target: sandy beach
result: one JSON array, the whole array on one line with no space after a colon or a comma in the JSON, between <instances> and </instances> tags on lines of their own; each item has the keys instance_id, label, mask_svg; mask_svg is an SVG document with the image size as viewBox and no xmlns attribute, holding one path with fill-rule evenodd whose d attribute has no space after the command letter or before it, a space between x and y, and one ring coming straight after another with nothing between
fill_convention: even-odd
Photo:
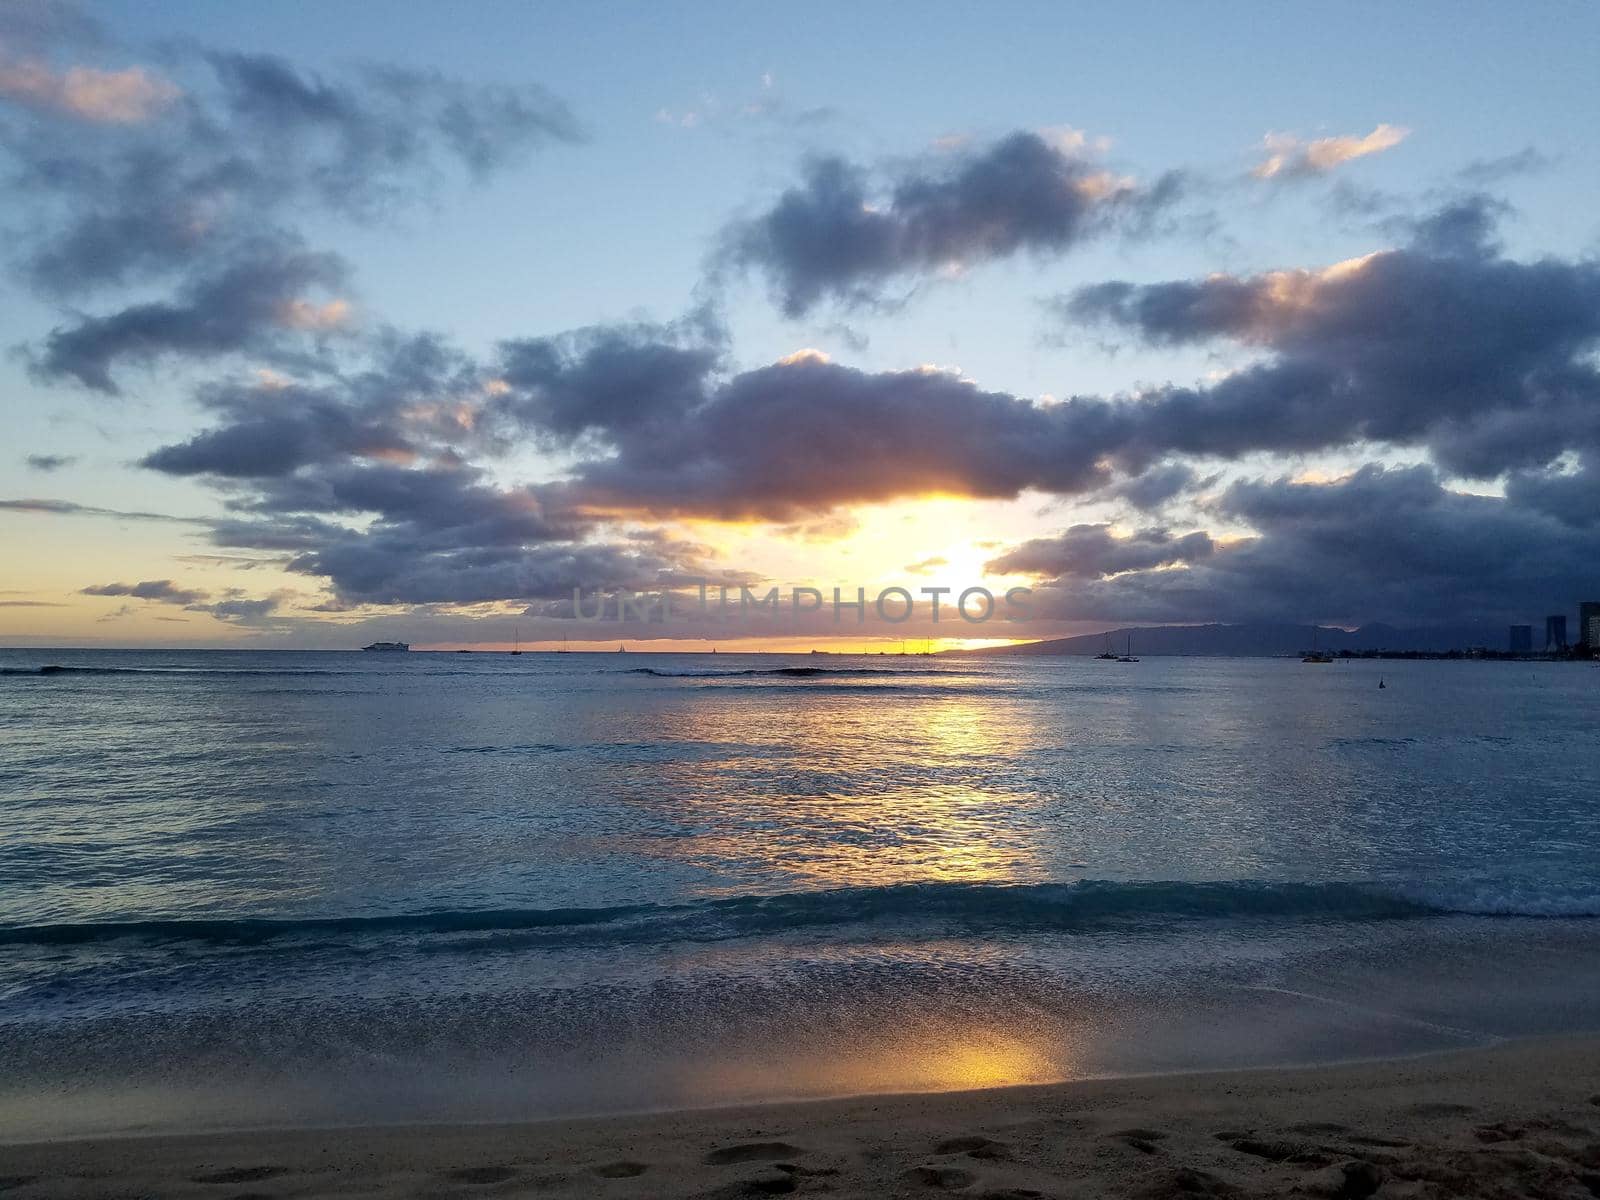
<instances>
[{"instance_id":1,"label":"sandy beach","mask_svg":"<svg viewBox=\"0 0 1600 1200\"><path fill-rule=\"evenodd\" d=\"M0 1150L0 1188L9 1200L58 1197L498 1196L725 1197L791 1194L849 1197L922 1196L947 1192L986 1197L1169 1196L1600 1196L1600 1038L1519 1041L1487 1050L1339 1067L1186 1075L512 1125L426 1126L252 1132L18 1144Z\"/></svg>"}]
</instances>

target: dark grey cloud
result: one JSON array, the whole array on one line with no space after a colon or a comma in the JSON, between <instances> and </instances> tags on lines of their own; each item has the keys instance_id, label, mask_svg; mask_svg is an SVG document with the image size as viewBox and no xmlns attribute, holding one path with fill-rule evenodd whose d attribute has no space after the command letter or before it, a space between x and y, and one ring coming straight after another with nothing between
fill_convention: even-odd
<instances>
[{"instance_id":1,"label":"dark grey cloud","mask_svg":"<svg viewBox=\"0 0 1600 1200\"><path fill-rule=\"evenodd\" d=\"M694 548L636 539L594 540L598 522L573 513L561 489L496 486L481 468L467 465L466 454L501 444L486 426L522 420L466 359L431 339L398 339L373 370L318 385L218 385L205 394L220 423L183 443L160 448L145 457L144 466L167 474L201 476L222 491L231 515L211 524L211 539L220 546L290 554L287 569L328 581L341 608L359 604L458 604L570 596L573 586L652 586L686 569ZM533 412L556 412L532 391L517 396Z\"/></svg>"},{"instance_id":2,"label":"dark grey cloud","mask_svg":"<svg viewBox=\"0 0 1600 1200\"><path fill-rule=\"evenodd\" d=\"M71 465L77 461L77 456L45 454L35 454L26 456L24 461L29 468L38 471L49 472L59 470Z\"/></svg>"},{"instance_id":3,"label":"dark grey cloud","mask_svg":"<svg viewBox=\"0 0 1600 1200\"><path fill-rule=\"evenodd\" d=\"M133 584L117 582L80 588L80 595L118 597L182 607L188 611L207 614L221 621L246 625L259 624L278 612L292 593L280 590L267 597L251 597L239 589L228 589L218 598L205 591L183 587L169 579L141 581ZM117 619L135 612L134 606L125 606L100 619Z\"/></svg>"},{"instance_id":4,"label":"dark grey cloud","mask_svg":"<svg viewBox=\"0 0 1600 1200\"><path fill-rule=\"evenodd\" d=\"M1413 244L1327 269L1143 285L1115 282L1081 289L1058 304L1064 319L1112 325L1151 345L1223 339L1264 350L1266 359L1207 388L1166 388L1146 397L1145 413L1155 416L1121 452L1135 458L1165 453L1230 457L1253 450L1302 451L1372 442L1425 447L1442 466L1461 475L1490 479L1512 469L1542 467L1569 449L1595 445L1600 437L1600 381L1593 355L1600 333L1600 265L1591 260L1507 260L1492 245L1492 204L1468 197L1417 223Z\"/></svg>"},{"instance_id":5,"label":"dark grey cloud","mask_svg":"<svg viewBox=\"0 0 1600 1200\"><path fill-rule=\"evenodd\" d=\"M1519 151L1500 156L1475 160L1456 172L1456 178L1464 184L1474 187L1488 186L1521 176L1541 173L1553 167L1557 160L1530 145Z\"/></svg>"},{"instance_id":6,"label":"dark grey cloud","mask_svg":"<svg viewBox=\"0 0 1600 1200\"><path fill-rule=\"evenodd\" d=\"M199 604L208 598L208 592L182 588L169 579L141 581L133 584L117 583L89 586L81 589L81 594L95 596L127 597L137 599L184 606Z\"/></svg>"},{"instance_id":7,"label":"dark grey cloud","mask_svg":"<svg viewBox=\"0 0 1600 1200\"><path fill-rule=\"evenodd\" d=\"M337 293L345 281L345 267L336 256L310 253L273 243L251 247L241 259L185 281L172 299L131 305L105 317L78 316L72 324L52 330L30 365L35 377L48 381L68 377L93 390L113 394L119 391L111 373L114 364L148 364L168 354L195 361L248 352L259 361L300 364L314 361L315 343L341 330L337 300L331 308L314 299L319 292Z\"/></svg>"},{"instance_id":8,"label":"dark grey cloud","mask_svg":"<svg viewBox=\"0 0 1600 1200\"><path fill-rule=\"evenodd\" d=\"M1385 621L1404 624L1526 621L1547 611L1564 611L1593 591L1600 534L1505 498L1464 493L1447 488L1433 469L1369 466L1333 483L1296 482L1285 478L1239 482L1225 492L1214 515L1254 530L1250 536L1212 541L1209 552L1160 563L1160 548L1209 536L1145 530L1124 538L1083 530L1019 548L998 560L1040 576L1034 607L1042 615L1084 620L1203 621Z\"/></svg>"},{"instance_id":9,"label":"dark grey cloud","mask_svg":"<svg viewBox=\"0 0 1600 1200\"><path fill-rule=\"evenodd\" d=\"M554 337L511 340L501 344L498 377L510 389L496 406L498 414L511 417L519 427L541 433L560 443L571 443L593 434L611 435L672 421L701 402L713 372L720 366L723 332L709 312L703 310L669 326L641 323L586 328Z\"/></svg>"},{"instance_id":10,"label":"dark grey cloud","mask_svg":"<svg viewBox=\"0 0 1600 1200\"><path fill-rule=\"evenodd\" d=\"M1108 524L1078 524L1054 537L1030 540L991 560L986 566L999 573L1099 578L1135 571L1145 571L1204 560L1212 554L1216 545L1204 531L1175 536L1163 528L1146 528L1124 536L1114 535Z\"/></svg>"},{"instance_id":11,"label":"dark grey cloud","mask_svg":"<svg viewBox=\"0 0 1600 1200\"><path fill-rule=\"evenodd\" d=\"M257 624L278 613L288 598L288 593L278 592L266 597L253 598L231 588L224 598L212 602L190 605L194 610L205 612L221 621L246 625Z\"/></svg>"},{"instance_id":12,"label":"dark grey cloud","mask_svg":"<svg viewBox=\"0 0 1600 1200\"><path fill-rule=\"evenodd\" d=\"M1141 472L1121 480L1106 489L1104 493L1107 497L1123 500L1136 509L1145 510L1156 509L1186 493L1213 484L1218 476L1214 474L1203 476L1191 467L1183 463L1169 462L1155 464Z\"/></svg>"},{"instance_id":13,"label":"dark grey cloud","mask_svg":"<svg viewBox=\"0 0 1600 1200\"><path fill-rule=\"evenodd\" d=\"M765 274L785 314L796 318L826 299L850 305L876 303L893 280L1030 252L1054 257L1128 219L1148 220L1150 205L1164 205L1176 198L1176 175L1147 191L1118 179L1090 159L1052 145L1037 133L1017 132L981 149L965 149L919 167L897 171L871 170L838 157L818 157L806 164L800 184L783 193L768 211L725 230L722 264Z\"/></svg>"},{"instance_id":14,"label":"dark grey cloud","mask_svg":"<svg viewBox=\"0 0 1600 1200\"><path fill-rule=\"evenodd\" d=\"M270 360L315 353L332 311L321 307L348 294L346 272L336 256L308 251L296 226L324 213L371 223L424 196L452 173L476 180L522 159L539 146L580 141L583 133L565 106L537 87L471 83L385 65L359 65L332 77L306 72L277 57L186 49L168 53L160 72L148 67L96 71L96 87L72 90L72 77L43 57L14 66L10 91L0 60L0 176L13 203L4 218L13 265L27 286L44 298L76 305L32 359L45 378L69 378L111 393L117 368L169 355L188 360L243 353ZM59 39L50 50L82 49L44 22L39 37ZM82 302L99 298L112 307L83 312ZM146 293L130 304L125 296L136 288Z\"/></svg>"},{"instance_id":15,"label":"dark grey cloud","mask_svg":"<svg viewBox=\"0 0 1600 1200\"><path fill-rule=\"evenodd\" d=\"M570 489L575 502L656 513L795 520L839 506L935 492L981 497L1013 497L1026 487L1066 493L1084 491L1108 480L1102 453L1124 416L1116 406L1100 403L1049 405L979 388L972 382L941 371L867 372L803 355L717 381L693 398L693 406L651 422L606 430L611 453L578 463Z\"/></svg>"},{"instance_id":16,"label":"dark grey cloud","mask_svg":"<svg viewBox=\"0 0 1600 1200\"><path fill-rule=\"evenodd\" d=\"M1508 476L1505 487L1507 499L1520 507L1553 517L1570 526L1586 529L1600 527L1600 464L1600 456L1588 454L1570 470L1563 466L1542 470L1516 472Z\"/></svg>"}]
</instances>

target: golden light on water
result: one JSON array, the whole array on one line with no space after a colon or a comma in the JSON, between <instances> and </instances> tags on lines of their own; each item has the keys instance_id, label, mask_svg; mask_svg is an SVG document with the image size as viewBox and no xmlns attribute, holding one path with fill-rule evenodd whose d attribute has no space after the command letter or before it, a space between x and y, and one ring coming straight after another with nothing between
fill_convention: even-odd
<instances>
[{"instance_id":1,"label":"golden light on water","mask_svg":"<svg viewBox=\"0 0 1600 1200\"><path fill-rule=\"evenodd\" d=\"M893 676L890 686L853 681L807 683L806 702L785 708L782 722L741 695L742 688L709 684L706 703L634 716L629 735L685 744L725 747L713 759L687 758L662 765L653 790L639 802L653 808L670 795L675 817L696 827L696 838L630 838L627 853L695 862L742 863L779 876L795 892L922 883L1011 883L1048 877L1039 847L1020 832L1037 796L986 781L1046 735L1026 720L997 721L983 697L934 675L914 683L915 705L907 705L906 676ZM789 775L771 773L766 764L793 757L830 765L838 777L853 780L847 790L814 792ZM885 759L917 763L916 779L882 769ZM747 786L731 796L725 783L728 769L737 769Z\"/></svg>"}]
</instances>

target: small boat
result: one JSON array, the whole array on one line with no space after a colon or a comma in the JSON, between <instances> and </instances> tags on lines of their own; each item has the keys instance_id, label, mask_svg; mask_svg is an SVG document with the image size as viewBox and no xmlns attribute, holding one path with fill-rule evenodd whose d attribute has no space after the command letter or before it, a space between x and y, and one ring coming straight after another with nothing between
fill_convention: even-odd
<instances>
[{"instance_id":1,"label":"small boat","mask_svg":"<svg viewBox=\"0 0 1600 1200\"><path fill-rule=\"evenodd\" d=\"M622 653L626 653L626 649L625 646L619 643L619 646L616 652L620 654Z\"/></svg>"},{"instance_id":2,"label":"small boat","mask_svg":"<svg viewBox=\"0 0 1600 1200\"><path fill-rule=\"evenodd\" d=\"M1330 664L1334 661L1332 657L1319 651L1317 647L1317 628L1314 624L1312 628L1313 636L1312 641L1312 649L1301 658L1302 663L1311 664Z\"/></svg>"},{"instance_id":3,"label":"small boat","mask_svg":"<svg viewBox=\"0 0 1600 1200\"><path fill-rule=\"evenodd\" d=\"M1105 650L1096 656L1097 660L1117 661L1118 657L1111 649L1111 634L1106 634Z\"/></svg>"},{"instance_id":4,"label":"small boat","mask_svg":"<svg viewBox=\"0 0 1600 1200\"><path fill-rule=\"evenodd\" d=\"M407 652L410 648L409 643L397 642L378 641L363 647L363 652Z\"/></svg>"},{"instance_id":5,"label":"small boat","mask_svg":"<svg viewBox=\"0 0 1600 1200\"><path fill-rule=\"evenodd\" d=\"M509 653L514 656L521 654L520 647L520 626L514 626L514 649Z\"/></svg>"},{"instance_id":6,"label":"small boat","mask_svg":"<svg viewBox=\"0 0 1600 1200\"><path fill-rule=\"evenodd\" d=\"M1128 636L1127 651L1125 655L1118 657L1116 661L1120 663L1139 663L1141 660L1137 657L1132 655L1131 648L1131 632Z\"/></svg>"},{"instance_id":7,"label":"small boat","mask_svg":"<svg viewBox=\"0 0 1600 1200\"><path fill-rule=\"evenodd\" d=\"M1381 676L1378 686L1380 690L1386 689L1386 684L1383 678Z\"/></svg>"}]
</instances>

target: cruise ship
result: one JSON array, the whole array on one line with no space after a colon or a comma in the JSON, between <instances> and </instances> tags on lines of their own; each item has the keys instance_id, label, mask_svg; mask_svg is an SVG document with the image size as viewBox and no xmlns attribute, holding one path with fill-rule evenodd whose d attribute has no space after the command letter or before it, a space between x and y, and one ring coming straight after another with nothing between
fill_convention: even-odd
<instances>
[{"instance_id":1,"label":"cruise ship","mask_svg":"<svg viewBox=\"0 0 1600 1200\"><path fill-rule=\"evenodd\" d=\"M410 648L408 643L398 642L378 641L363 647L363 651L370 652L407 652Z\"/></svg>"}]
</instances>

